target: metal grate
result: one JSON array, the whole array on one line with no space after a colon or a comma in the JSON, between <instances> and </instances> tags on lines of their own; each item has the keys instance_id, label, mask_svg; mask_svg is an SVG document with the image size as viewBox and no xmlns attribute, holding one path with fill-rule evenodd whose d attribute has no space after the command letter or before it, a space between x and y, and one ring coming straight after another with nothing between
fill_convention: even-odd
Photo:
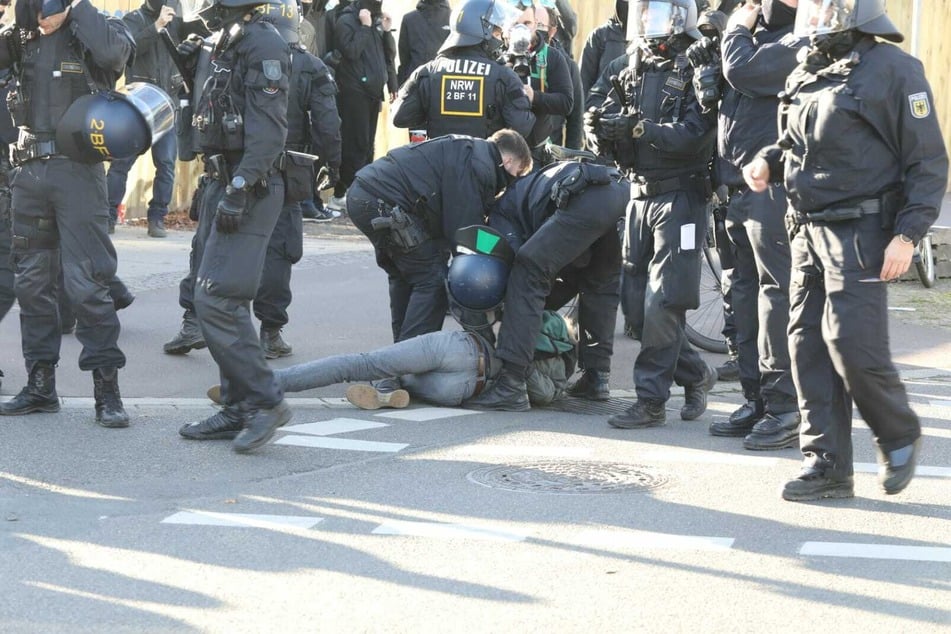
<instances>
[{"instance_id":1,"label":"metal grate","mask_svg":"<svg viewBox=\"0 0 951 634\"><path fill-rule=\"evenodd\" d=\"M537 461L514 465L495 465L481 468L471 472L466 476L471 482L487 487L522 492L569 494L635 493L650 491L670 483L670 478L666 475L643 466L617 463L582 461Z\"/></svg>"}]
</instances>

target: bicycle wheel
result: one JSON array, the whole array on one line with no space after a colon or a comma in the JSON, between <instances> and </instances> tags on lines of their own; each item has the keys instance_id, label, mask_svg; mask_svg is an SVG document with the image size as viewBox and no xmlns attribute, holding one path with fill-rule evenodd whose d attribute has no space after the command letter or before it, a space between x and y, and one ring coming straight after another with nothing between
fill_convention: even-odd
<instances>
[{"instance_id":1,"label":"bicycle wheel","mask_svg":"<svg viewBox=\"0 0 951 634\"><path fill-rule=\"evenodd\" d=\"M697 309L688 311L686 315L686 337L690 343L706 351L723 354L727 353L727 344L722 332L724 325L723 302L721 279L722 271L716 249L706 244L703 248L703 256L701 266L700 295L700 303Z\"/></svg>"},{"instance_id":2,"label":"bicycle wheel","mask_svg":"<svg viewBox=\"0 0 951 634\"><path fill-rule=\"evenodd\" d=\"M934 286L936 277L933 247L930 234L926 234L921 240L915 252L914 262L918 276L922 284L927 288L931 288Z\"/></svg>"}]
</instances>

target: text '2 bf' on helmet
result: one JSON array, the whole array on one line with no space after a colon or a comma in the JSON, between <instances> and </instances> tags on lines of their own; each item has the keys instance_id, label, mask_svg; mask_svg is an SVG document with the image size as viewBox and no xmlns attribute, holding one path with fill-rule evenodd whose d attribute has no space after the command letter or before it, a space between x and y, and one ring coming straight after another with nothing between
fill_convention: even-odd
<instances>
[{"instance_id":1,"label":"text '2 bf' on helmet","mask_svg":"<svg viewBox=\"0 0 951 634\"><path fill-rule=\"evenodd\" d=\"M172 99L160 88L152 84L141 82L133 82L118 90L86 95L76 100L64 114L56 128L57 151L78 162L85 163L95 163L108 160L133 158L148 149L152 144L174 128L175 110Z\"/></svg>"},{"instance_id":2,"label":"text '2 bf' on helmet","mask_svg":"<svg viewBox=\"0 0 951 634\"><path fill-rule=\"evenodd\" d=\"M521 12L505 0L465 0L450 13L450 33L440 48L440 52L456 47L472 46L495 40L501 47L501 34L506 33L517 21Z\"/></svg>"},{"instance_id":3,"label":"text '2 bf' on helmet","mask_svg":"<svg viewBox=\"0 0 951 634\"><path fill-rule=\"evenodd\" d=\"M636 1L632 0L630 4L627 22L627 40L630 42L641 39L653 39L666 38L673 35L685 34L695 39L699 39L703 36L697 28L698 16L696 0L644 0Z\"/></svg>"},{"instance_id":4,"label":"text '2 bf' on helmet","mask_svg":"<svg viewBox=\"0 0 951 634\"><path fill-rule=\"evenodd\" d=\"M796 15L795 34L800 37L820 36L852 30L881 37L894 42L902 42L905 38L886 15L884 0L801 0L798 6Z\"/></svg>"},{"instance_id":5,"label":"text '2 bf' on helmet","mask_svg":"<svg viewBox=\"0 0 951 634\"><path fill-rule=\"evenodd\" d=\"M296 0L279 0L258 6L256 10L262 14L266 21L274 25L285 41L289 44L297 44L300 40L299 30L300 24L300 14Z\"/></svg>"}]
</instances>

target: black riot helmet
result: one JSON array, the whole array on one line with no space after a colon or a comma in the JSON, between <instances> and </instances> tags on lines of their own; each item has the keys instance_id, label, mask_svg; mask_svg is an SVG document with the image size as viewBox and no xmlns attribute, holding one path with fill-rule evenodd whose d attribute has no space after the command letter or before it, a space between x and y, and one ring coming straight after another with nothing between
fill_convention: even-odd
<instances>
[{"instance_id":1,"label":"black riot helmet","mask_svg":"<svg viewBox=\"0 0 951 634\"><path fill-rule=\"evenodd\" d=\"M884 0L800 0L796 13L795 34L800 37L818 37L851 31L877 36L897 43L904 41L904 36L886 15Z\"/></svg>"},{"instance_id":2,"label":"black riot helmet","mask_svg":"<svg viewBox=\"0 0 951 634\"><path fill-rule=\"evenodd\" d=\"M260 5L255 9L264 16L264 20L274 25L277 30L288 44L297 44L300 40L300 12L296 0L272 0L266 4Z\"/></svg>"},{"instance_id":3,"label":"black riot helmet","mask_svg":"<svg viewBox=\"0 0 951 634\"><path fill-rule=\"evenodd\" d=\"M201 19L209 31L213 32L230 26L242 18L245 14L249 13L260 3L247 0L182 0L182 10L185 21L190 21L190 16L195 16Z\"/></svg>"},{"instance_id":4,"label":"black riot helmet","mask_svg":"<svg viewBox=\"0 0 951 634\"><path fill-rule=\"evenodd\" d=\"M109 160L133 158L146 150L156 141L174 128L175 107L170 97L160 87L144 82L134 82L126 85L120 90L100 92L83 96L73 102L61 118L56 128L57 151L80 163L95 163Z\"/></svg>"},{"instance_id":5,"label":"black riot helmet","mask_svg":"<svg viewBox=\"0 0 951 634\"><path fill-rule=\"evenodd\" d=\"M678 35L686 35L695 40L703 37L697 28L698 16L696 0L637 0L631 3L627 24L627 38L629 42L636 40L666 39Z\"/></svg>"},{"instance_id":6,"label":"black riot helmet","mask_svg":"<svg viewBox=\"0 0 951 634\"><path fill-rule=\"evenodd\" d=\"M521 12L504 0L465 0L450 13L450 33L440 48L440 53L455 47L464 47L482 44L485 51L493 57L502 47L501 33L506 33L517 21ZM495 30L499 30L498 36Z\"/></svg>"},{"instance_id":7,"label":"black riot helmet","mask_svg":"<svg viewBox=\"0 0 951 634\"><path fill-rule=\"evenodd\" d=\"M489 226L473 225L457 230L455 237L459 252L453 257L447 275L446 285L451 314L465 329L474 330L489 327L498 321L505 292L509 273L514 257L514 252L499 232Z\"/></svg>"}]
</instances>

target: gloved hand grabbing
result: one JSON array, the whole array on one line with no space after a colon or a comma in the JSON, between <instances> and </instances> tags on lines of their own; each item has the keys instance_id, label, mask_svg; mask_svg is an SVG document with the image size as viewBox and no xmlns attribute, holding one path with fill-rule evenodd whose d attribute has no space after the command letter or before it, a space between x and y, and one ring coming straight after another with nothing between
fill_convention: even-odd
<instances>
[{"instance_id":1,"label":"gloved hand grabbing","mask_svg":"<svg viewBox=\"0 0 951 634\"><path fill-rule=\"evenodd\" d=\"M315 185L316 191L323 191L331 188L335 186L339 180L339 172L338 168L326 165L324 165L319 170L316 176Z\"/></svg>"},{"instance_id":2,"label":"gloved hand grabbing","mask_svg":"<svg viewBox=\"0 0 951 634\"><path fill-rule=\"evenodd\" d=\"M242 219L247 207L247 191L243 189L238 189L229 185L226 189L225 195L218 204L215 218L218 231L228 234L236 232L240 226Z\"/></svg>"},{"instance_id":3,"label":"gloved hand grabbing","mask_svg":"<svg viewBox=\"0 0 951 634\"><path fill-rule=\"evenodd\" d=\"M633 115L629 115L619 114L618 115L604 116L600 118L597 127L597 133L598 137L611 141L618 141L633 138L640 138L644 133L644 122Z\"/></svg>"},{"instance_id":4,"label":"gloved hand grabbing","mask_svg":"<svg viewBox=\"0 0 951 634\"><path fill-rule=\"evenodd\" d=\"M602 113L596 107L592 107L583 113L583 127L585 132L590 135L595 135L597 131L597 125Z\"/></svg>"},{"instance_id":5,"label":"gloved hand grabbing","mask_svg":"<svg viewBox=\"0 0 951 634\"><path fill-rule=\"evenodd\" d=\"M692 67L696 69L701 66L713 64L719 60L720 53L717 43L709 37L704 36L699 40L690 45L686 51L687 58Z\"/></svg>"},{"instance_id":6,"label":"gloved hand grabbing","mask_svg":"<svg viewBox=\"0 0 951 634\"><path fill-rule=\"evenodd\" d=\"M696 69L693 76L692 81L695 93L704 113L708 112L717 106L722 96L722 75L720 63L701 66Z\"/></svg>"},{"instance_id":7,"label":"gloved hand grabbing","mask_svg":"<svg viewBox=\"0 0 951 634\"><path fill-rule=\"evenodd\" d=\"M191 34L186 39L181 41L176 48L177 52L183 61L195 54L201 47L204 38L197 34Z\"/></svg>"}]
</instances>

